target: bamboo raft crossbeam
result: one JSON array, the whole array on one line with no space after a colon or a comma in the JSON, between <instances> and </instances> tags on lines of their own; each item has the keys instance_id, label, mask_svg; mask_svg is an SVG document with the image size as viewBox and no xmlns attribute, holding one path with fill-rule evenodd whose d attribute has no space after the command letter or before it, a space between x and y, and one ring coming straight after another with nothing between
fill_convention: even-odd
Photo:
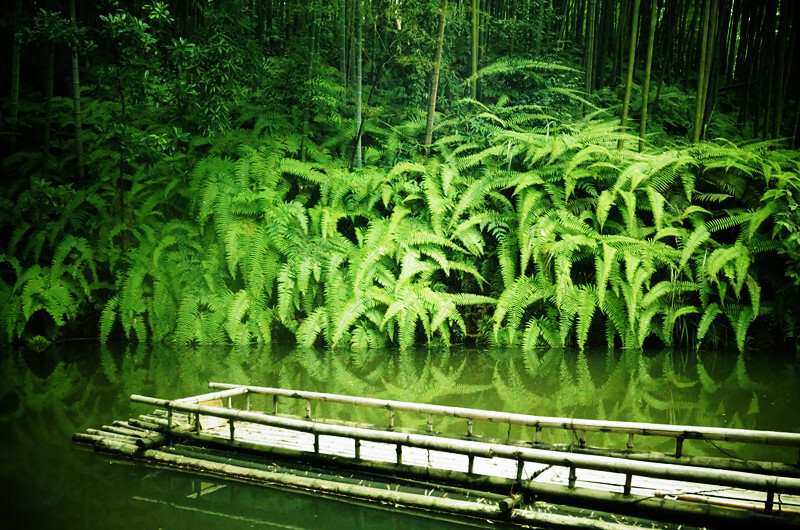
<instances>
[{"instance_id":1,"label":"bamboo raft crossbeam","mask_svg":"<svg viewBox=\"0 0 800 530\"><path fill-rule=\"evenodd\" d=\"M800 466L794 463L738 463L730 459L698 459L680 454L683 440L695 439L800 448L800 434L792 433L548 417L253 386L209 383L214 392L172 400L133 395L131 401L161 408L156 414L75 435L75 440L93 444L98 449L175 466L177 457L164 455L161 447L174 440L205 446L290 458L369 471L498 493L517 491L530 501L539 499L638 516L702 524L741 519L750 523L792 527L800 524ZM388 426L349 422L312 416L312 401L388 410ZM534 427L535 440L483 440L474 431L476 421L509 424ZM676 455L633 453L634 436L673 437L676 441ZM588 447L586 432L618 433L629 437L624 451ZM580 434L579 446L551 446L542 441L543 429L562 429ZM446 435L433 431L433 418L438 416L463 419L467 423L465 435ZM394 424L397 411L428 416L423 429L400 428ZM305 417L278 414L281 397L305 401ZM252 395L272 396L271 412L250 410ZM189 468L224 475L217 467L195 462ZM516 508L491 508L506 520ZM244 399L244 408L233 408L233 399ZM696 462L710 462L716 467L706 467ZM283 484L292 479L268 480Z\"/></svg>"},{"instance_id":2,"label":"bamboo raft crossbeam","mask_svg":"<svg viewBox=\"0 0 800 530\"><path fill-rule=\"evenodd\" d=\"M798 449L798 464L800 464L800 434L784 432L690 426L682 426L648 423L549 417L491 411L467 408L414 403L304 391L210 382L209 387L256 394L271 395L274 399L273 413L277 415L277 398L282 397L311 401L326 402L385 409L390 412L390 427L392 411L401 411L421 414L459 418L467 420L467 434L472 435L472 422L478 420L490 422L533 427L536 432L534 443L540 443L542 429L562 429L578 433L580 446L586 446L586 432L618 433L628 435L627 449L632 450L634 446L634 437L638 435L649 436L672 437L676 440L675 457L681 457L684 440L701 440L735 442L768 445L790 446ZM307 407L307 419L311 418L310 407ZM432 422L428 422L429 430L432 430Z\"/></svg>"}]
</instances>

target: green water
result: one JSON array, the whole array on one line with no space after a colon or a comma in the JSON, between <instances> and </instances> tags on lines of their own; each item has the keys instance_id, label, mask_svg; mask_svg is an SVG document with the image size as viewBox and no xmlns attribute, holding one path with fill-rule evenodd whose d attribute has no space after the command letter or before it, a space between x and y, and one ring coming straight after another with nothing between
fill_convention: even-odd
<instances>
[{"instance_id":1,"label":"green water","mask_svg":"<svg viewBox=\"0 0 800 530\"><path fill-rule=\"evenodd\" d=\"M109 458L71 443L72 433L145 413L149 408L128 402L130 393L175 398L206 392L208 381L243 383L544 415L674 423L800 432L800 362L793 356L698 354L615 352L518 351L499 349L429 349L356 352L242 348L236 347L195 348L136 345L112 348L91 343L75 343L42 353L8 350L0 363L0 474L4 518L27 528L230 528L440 528L457 522L423 517L405 510L337 501L320 496L219 481ZM734 445L718 446L686 441L686 452L719 456L721 451L744 458L773 458L794 462L797 454L780 448L749 450ZM386 422L384 410L350 411L348 420ZM508 433L497 425L475 423L475 434L505 437ZM437 418L436 430L464 432L464 422ZM428 418L397 415L396 424L422 428ZM622 447L627 439L591 437L589 443ZM669 450L669 442L637 442L637 447ZM566 433L545 432L545 441L570 442ZM331 406L318 405L314 414L339 413ZM533 434L515 426L514 438L528 438Z\"/></svg>"}]
</instances>

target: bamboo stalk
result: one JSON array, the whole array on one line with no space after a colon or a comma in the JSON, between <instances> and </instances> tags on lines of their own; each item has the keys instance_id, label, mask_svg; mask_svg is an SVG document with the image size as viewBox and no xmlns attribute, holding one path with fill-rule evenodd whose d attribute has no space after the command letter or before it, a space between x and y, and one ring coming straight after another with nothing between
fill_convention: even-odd
<instances>
[{"instance_id":1,"label":"bamboo stalk","mask_svg":"<svg viewBox=\"0 0 800 530\"><path fill-rule=\"evenodd\" d=\"M424 143L426 157L430 155L432 140L438 91L441 66L443 45L446 22L447 0L442 0L440 8L439 28L437 41L434 57L434 64L431 82L431 90L429 100L426 129L426 133Z\"/></svg>"},{"instance_id":2,"label":"bamboo stalk","mask_svg":"<svg viewBox=\"0 0 800 530\"><path fill-rule=\"evenodd\" d=\"M559 466L686 481L757 490L790 493L800 493L800 479L765 475L753 473L630 460L612 457L567 453L558 453L546 450L422 435L397 432L379 431L277 417L260 413L172 402L170 407L186 412L198 412L202 414L272 426L286 428L317 435L321 434L429 449L488 458L497 457ZM149 403L165 401L141 396L132 396L133 401Z\"/></svg>"},{"instance_id":3,"label":"bamboo stalk","mask_svg":"<svg viewBox=\"0 0 800 530\"><path fill-rule=\"evenodd\" d=\"M429 415L444 416L493 422L523 425L538 428L547 428L571 430L576 432L580 430L653 436L678 437L686 439L698 439L800 447L800 434L787 432L672 425L638 422L611 421L552 417L490 411L459 407L453 407L323 393L253 386L233 385L213 382L208 384L212 388L246 388L248 392L262 394L335 403L349 404L374 408L383 408ZM170 400L147 399L150 401L141 401L157 406L166 407ZM137 401L140 396L131 396L131 401Z\"/></svg>"}]
</instances>

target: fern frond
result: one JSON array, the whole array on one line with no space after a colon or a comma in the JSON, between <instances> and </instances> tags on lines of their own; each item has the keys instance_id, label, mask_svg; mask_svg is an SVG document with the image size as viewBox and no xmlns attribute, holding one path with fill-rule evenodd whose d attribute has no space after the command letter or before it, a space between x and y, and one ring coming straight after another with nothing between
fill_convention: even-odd
<instances>
[{"instance_id":1,"label":"fern frond","mask_svg":"<svg viewBox=\"0 0 800 530\"><path fill-rule=\"evenodd\" d=\"M684 243L679 264L679 268L683 269L697 248L710 238L709 232L705 226L698 226Z\"/></svg>"},{"instance_id":2,"label":"fern frond","mask_svg":"<svg viewBox=\"0 0 800 530\"><path fill-rule=\"evenodd\" d=\"M100 339L103 343L107 342L112 328L116 318L116 310L118 306L118 296L114 296L109 299L101 313L100 326Z\"/></svg>"}]
</instances>

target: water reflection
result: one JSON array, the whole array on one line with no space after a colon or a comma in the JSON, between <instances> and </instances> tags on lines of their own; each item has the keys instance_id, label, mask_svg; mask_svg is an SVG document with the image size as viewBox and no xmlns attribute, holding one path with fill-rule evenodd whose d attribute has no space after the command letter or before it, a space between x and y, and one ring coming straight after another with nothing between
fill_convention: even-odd
<instances>
[{"instance_id":1,"label":"water reflection","mask_svg":"<svg viewBox=\"0 0 800 530\"><path fill-rule=\"evenodd\" d=\"M131 393L174 398L205 392L209 381L253 384L542 415L780 430L800 432L800 372L797 360L716 353L678 354L665 350L644 354L636 351L579 353L560 350L523 351L500 349L435 348L412 350L368 350L362 351L264 348L242 346L196 347L126 345L117 348L91 344L77 344L39 353L9 350L0 362L0 479L10 486L3 500L9 512L32 527L118 527L131 506L157 514L148 526L154 527L168 509L132 501L144 475L141 468L112 461L73 446L69 438L75 432L145 412L127 400ZM719 450L746 458L797 458L774 448L745 454L735 447L693 445L694 453L719 455ZM342 419L379 423L387 421L385 410L348 410ZM460 419L436 418L436 430L464 433L465 427ZM395 424L423 428L428 417L396 416ZM499 425L475 425L476 433L498 437L508 435ZM342 413L334 404L315 404L315 415ZM283 412L301 413L303 404L281 403ZM569 443L569 436L561 432L548 441ZM318 507L321 513L339 509L335 503ZM512 437L532 437L532 433L519 429ZM107 513L98 514L99 506L117 506ZM305 497L301 504L315 503Z\"/></svg>"}]
</instances>

